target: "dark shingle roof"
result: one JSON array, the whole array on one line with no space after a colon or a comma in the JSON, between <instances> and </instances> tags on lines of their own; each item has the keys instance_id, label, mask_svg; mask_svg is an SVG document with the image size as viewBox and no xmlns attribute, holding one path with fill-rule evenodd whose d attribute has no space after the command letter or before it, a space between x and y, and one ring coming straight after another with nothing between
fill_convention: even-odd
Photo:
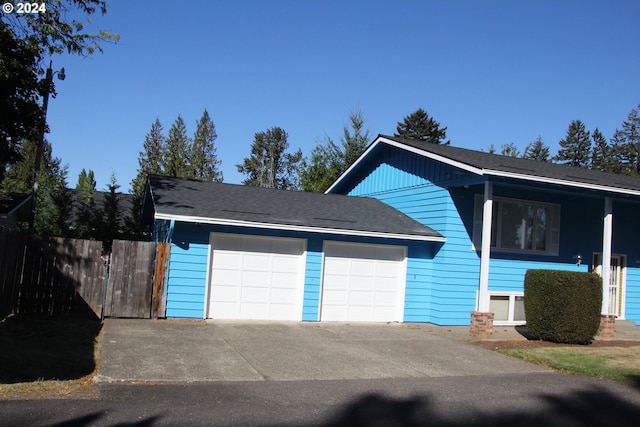
<instances>
[{"instance_id":1,"label":"dark shingle roof","mask_svg":"<svg viewBox=\"0 0 640 427\"><path fill-rule=\"evenodd\" d=\"M564 185L590 188L625 193L631 192L640 195L640 179L636 177L607 173L599 171L527 159L505 156L455 147L380 135L379 138L387 139L432 155L439 156L477 170L473 172L485 175L503 176L535 181L550 182Z\"/></svg>"},{"instance_id":2,"label":"dark shingle roof","mask_svg":"<svg viewBox=\"0 0 640 427\"><path fill-rule=\"evenodd\" d=\"M149 179L147 198L151 196L155 218L207 223L237 225L252 227L298 230L344 234L445 241L440 234L376 199L338 195L281 190L239 185L196 181L152 175ZM149 210L142 215L149 217Z\"/></svg>"}]
</instances>

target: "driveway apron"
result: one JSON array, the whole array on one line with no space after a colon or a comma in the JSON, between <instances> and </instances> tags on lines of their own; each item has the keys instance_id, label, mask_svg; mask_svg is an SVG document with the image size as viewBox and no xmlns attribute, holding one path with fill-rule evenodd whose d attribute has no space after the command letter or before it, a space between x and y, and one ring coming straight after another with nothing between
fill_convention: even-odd
<instances>
[{"instance_id":1,"label":"driveway apron","mask_svg":"<svg viewBox=\"0 0 640 427\"><path fill-rule=\"evenodd\" d=\"M485 375L511 373L548 372L543 368L496 354L452 338L440 328L428 325L370 323L307 323L301 322L195 321L106 319L101 344L101 355L97 380L103 382L158 382L275 381L408 378Z\"/></svg>"}]
</instances>

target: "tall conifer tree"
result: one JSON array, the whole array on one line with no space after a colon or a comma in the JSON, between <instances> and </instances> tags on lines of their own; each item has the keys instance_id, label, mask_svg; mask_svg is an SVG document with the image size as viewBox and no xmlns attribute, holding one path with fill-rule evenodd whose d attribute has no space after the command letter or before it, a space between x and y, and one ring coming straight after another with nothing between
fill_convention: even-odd
<instances>
[{"instance_id":1,"label":"tall conifer tree","mask_svg":"<svg viewBox=\"0 0 640 427\"><path fill-rule=\"evenodd\" d=\"M559 142L560 148L555 158L556 162L576 167L588 167L591 160L591 145L590 132L586 130L584 123L580 120L574 120L570 125L567 131L565 138Z\"/></svg>"},{"instance_id":2,"label":"tall conifer tree","mask_svg":"<svg viewBox=\"0 0 640 427\"><path fill-rule=\"evenodd\" d=\"M215 142L217 137L214 123L205 108L203 115L198 122L191 149L190 161L191 171L191 176L197 180L206 181L223 182L223 175L220 169L221 162L217 158Z\"/></svg>"},{"instance_id":3,"label":"tall conifer tree","mask_svg":"<svg viewBox=\"0 0 640 427\"><path fill-rule=\"evenodd\" d=\"M427 112L420 108L404 118L403 122L398 122L395 136L407 139L412 139L431 143L448 145L450 141L446 140L446 127L441 128L439 123L429 116Z\"/></svg>"},{"instance_id":4,"label":"tall conifer tree","mask_svg":"<svg viewBox=\"0 0 640 427\"><path fill-rule=\"evenodd\" d=\"M180 114L171 127L168 133L165 149L162 158L162 170L164 175L172 177L185 178L190 178L190 169L189 156L191 149L191 142L187 134L186 126Z\"/></svg>"},{"instance_id":5,"label":"tall conifer tree","mask_svg":"<svg viewBox=\"0 0 640 427\"><path fill-rule=\"evenodd\" d=\"M549 147L545 145L540 135L536 140L528 145L527 146L522 157L539 161L548 162L550 153L549 151Z\"/></svg>"},{"instance_id":6,"label":"tall conifer tree","mask_svg":"<svg viewBox=\"0 0 640 427\"><path fill-rule=\"evenodd\" d=\"M292 154L286 152L289 146L287 133L281 127L274 127L263 132L259 132L254 135L254 141L251 147L251 156L244 159L243 164L236 165L238 171L247 177L242 184L268 188L293 189L298 189L298 171L302 156L301 149Z\"/></svg>"}]
</instances>

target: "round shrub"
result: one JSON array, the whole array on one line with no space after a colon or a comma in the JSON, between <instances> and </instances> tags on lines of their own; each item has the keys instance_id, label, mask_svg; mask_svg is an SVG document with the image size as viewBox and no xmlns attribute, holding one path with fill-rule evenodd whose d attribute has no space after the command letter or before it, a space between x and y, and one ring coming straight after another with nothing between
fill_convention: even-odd
<instances>
[{"instance_id":1,"label":"round shrub","mask_svg":"<svg viewBox=\"0 0 640 427\"><path fill-rule=\"evenodd\" d=\"M600 324L602 297L602 280L597 274L554 270L528 270L525 276L525 291L524 306L528 332L534 337L551 342L574 344L590 344L597 333Z\"/></svg>"}]
</instances>

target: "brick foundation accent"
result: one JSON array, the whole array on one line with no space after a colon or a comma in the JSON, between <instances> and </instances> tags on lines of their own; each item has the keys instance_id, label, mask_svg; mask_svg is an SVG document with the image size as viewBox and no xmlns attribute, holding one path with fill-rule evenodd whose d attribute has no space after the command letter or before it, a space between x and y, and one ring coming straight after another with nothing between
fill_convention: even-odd
<instances>
[{"instance_id":1,"label":"brick foundation accent","mask_svg":"<svg viewBox=\"0 0 640 427\"><path fill-rule=\"evenodd\" d=\"M493 325L494 313L490 312L485 312L471 311L471 318L470 335L475 338L484 339L488 339L492 338L493 334Z\"/></svg>"},{"instance_id":2,"label":"brick foundation accent","mask_svg":"<svg viewBox=\"0 0 640 427\"><path fill-rule=\"evenodd\" d=\"M598 336L602 338L611 338L615 337L615 323L616 315L601 315L601 319L600 326L598 332Z\"/></svg>"}]
</instances>

